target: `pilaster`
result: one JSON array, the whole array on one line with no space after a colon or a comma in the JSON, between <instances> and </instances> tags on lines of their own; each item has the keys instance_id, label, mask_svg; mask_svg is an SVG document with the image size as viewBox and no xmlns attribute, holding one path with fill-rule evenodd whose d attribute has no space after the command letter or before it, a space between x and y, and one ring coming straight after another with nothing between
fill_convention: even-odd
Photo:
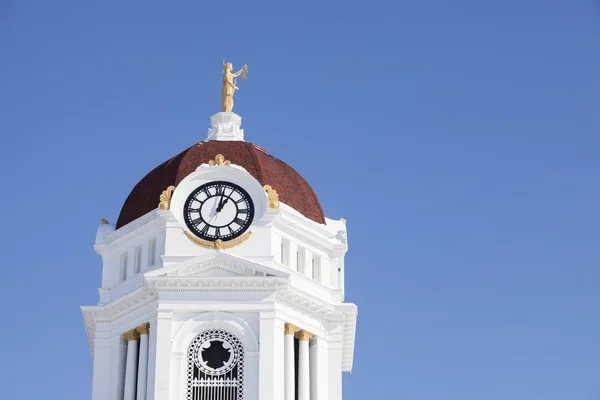
<instances>
[{"instance_id":1,"label":"pilaster","mask_svg":"<svg viewBox=\"0 0 600 400\"><path fill-rule=\"evenodd\" d=\"M103 332L97 332L97 336L94 339L94 352L93 377L92 400L109 400L110 374L111 348L110 337L104 337Z\"/></svg>"},{"instance_id":2,"label":"pilaster","mask_svg":"<svg viewBox=\"0 0 600 400\"><path fill-rule=\"evenodd\" d=\"M150 325L156 327L150 330L149 345L152 350L149 354L148 369L148 385L147 400L169 400L169 392L171 356L172 310L158 310L155 322L150 321Z\"/></svg>"},{"instance_id":3,"label":"pilaster","mask_svg":"<svg viewBox=\"0 0 600 400\"><path fill-rule=\"evenodd\" d=\"M328 348L326 340L322 336L317 336L312 339L310 343L310 360L311 400L327 400L329 388L328 381Z\"/></svg>"},{"instance_id":4,"label":"pilaster","mask_svg":"<svg viewBox=\"0 0 600 400\"><path fill-rule=\"evenodd\" d=\"M280 400L284 398L284 322L277 318L275 311L260 312L260 329L259 341L260 345L259 354L259 400Z\"/></svg>"}]
</instances>

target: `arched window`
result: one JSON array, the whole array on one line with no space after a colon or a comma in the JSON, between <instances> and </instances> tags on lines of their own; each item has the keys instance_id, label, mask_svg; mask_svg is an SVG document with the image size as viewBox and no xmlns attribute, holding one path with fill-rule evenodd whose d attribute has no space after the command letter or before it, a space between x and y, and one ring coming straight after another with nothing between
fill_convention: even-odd
<instances>
[{"instance_id":1,"label":"arched window","mask_svg":"<svg viewBox=\"0 0 600 400\"><path fill-rule=\"evenodd\" d=\"M186 400L211 400L215 399L230 400L243 400L244 351L242 343L236 336L222 329L212 329L204 332L197 336L190 344L187 356L187 383Z\"/></svg>"}]
</instances>

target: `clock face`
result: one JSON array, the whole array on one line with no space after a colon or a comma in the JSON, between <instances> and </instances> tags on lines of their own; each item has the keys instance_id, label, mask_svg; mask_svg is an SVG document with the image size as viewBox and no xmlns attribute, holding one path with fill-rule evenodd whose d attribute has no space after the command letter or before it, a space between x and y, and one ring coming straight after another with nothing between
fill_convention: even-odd
<instances>
[{"instance_id":1,"label":"clock face","mask_svg":"<svg viewBox=\"0 0 600 400\"><path fill-rule=\"evenodd\" d=\"M184 219L187 226L193 234L204 240L213 241L218 239L226 241L234 239L242 235L249 227L252 222L254 214L254 205L248 193L238 185L223 181L216 181L202 185L192 192L187 199L184 206Z\"/></svg>"}]
</instances>

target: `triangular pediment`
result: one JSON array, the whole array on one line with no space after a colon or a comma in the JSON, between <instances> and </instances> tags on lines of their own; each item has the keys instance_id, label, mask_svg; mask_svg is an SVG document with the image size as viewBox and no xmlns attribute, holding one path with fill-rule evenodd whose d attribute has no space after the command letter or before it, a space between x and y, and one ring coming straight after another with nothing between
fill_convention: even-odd
<instances>
[{"instance_id":1,"label":"triangular pediment","mask_svg":"<svg viewBox=\"0 0 600 400\"><path fill-rule=\"evenodd\" d=\"M150 272L145 275L149 278L168 277L220 278L262 277L287 277L289 273L270 266L220 252L197 257L184 261L156 270Z\"/></svg>"}]
</instances>

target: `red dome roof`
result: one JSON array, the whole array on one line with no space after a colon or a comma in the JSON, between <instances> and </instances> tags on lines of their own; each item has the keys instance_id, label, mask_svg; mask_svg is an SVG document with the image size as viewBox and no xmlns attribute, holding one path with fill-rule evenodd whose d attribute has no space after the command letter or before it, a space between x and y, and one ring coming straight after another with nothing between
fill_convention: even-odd
<instances>
[{"instance_id":1,"label":"red dome roof","mask_svg":"<svg viewBox=\"0 0 600 400\"><path fill-rule=\"evenodd\" d=\"M186 150L160 165L147 174L133 189L124 203L116 225L117 229L157 208L160 195L168 186L173 185L177 186L181 180L191 173L200 165L208 162L218 154L223 154L225 158L242 167L263 185L270 185L278 192L280 201L293 208L308 218L318 223L324 224L325 220L323 211L316 195L306 180L292 168L282 161L268 154L258 146L242 141L206 141L192 146Z\"/></svg>"}]
</instances>

